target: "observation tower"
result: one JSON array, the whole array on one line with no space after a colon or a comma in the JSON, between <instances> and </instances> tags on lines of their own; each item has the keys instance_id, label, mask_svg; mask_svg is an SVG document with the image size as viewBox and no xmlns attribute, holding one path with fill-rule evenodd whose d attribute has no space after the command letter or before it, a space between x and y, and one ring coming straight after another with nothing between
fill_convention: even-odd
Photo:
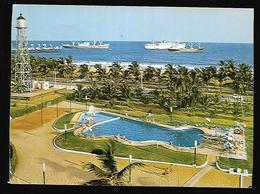
<instances>
[{"instance_id":1,"label":"observation tower","mask_svg":"<svg viewBox=\"0 0 260 194\"><path fill-rule=\"evenodd\" d=\"M31 70L30 59L27 45L28 45L27 37L26 32L27 27L26 26L26 21L24 17L23 17L21 13L20 15L17 19L17 27L16 25L17 31L16 47L15 62L15 79L17 83L17 84L21 84L22 89L19 91L24 92L32 92L32 79Z\"/></svg>"}]
</instances>

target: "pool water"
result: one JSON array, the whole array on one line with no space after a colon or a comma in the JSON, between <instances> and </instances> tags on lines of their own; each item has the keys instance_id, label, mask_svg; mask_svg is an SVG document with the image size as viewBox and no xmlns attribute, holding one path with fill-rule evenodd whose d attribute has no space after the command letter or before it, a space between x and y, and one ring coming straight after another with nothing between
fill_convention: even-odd
<instances>
[{"instance_id":1,"label":"pool water","mask_svg":"<svg viewBox=\"0 0 260 194\"><path fill-rule=\"evenodd\" d=\"M129 140L136 141L162 141L174 145L184 147L194 147L194 142L196 139L199 145L203 140L203 136L204 132L197 128L186 128L175 130L170 129L153 124L139 121L130 120L130 119L122 118L108 122L94 126L92 131L85 132L85 135L104 136L115 136L119 134ZM93 117L95 122L96 123L112 119L118 117L110 114L104 113L99 112ZM87 113L80 118L81 122L82 121L91 115Z\"/></svg>"}]
</instances>

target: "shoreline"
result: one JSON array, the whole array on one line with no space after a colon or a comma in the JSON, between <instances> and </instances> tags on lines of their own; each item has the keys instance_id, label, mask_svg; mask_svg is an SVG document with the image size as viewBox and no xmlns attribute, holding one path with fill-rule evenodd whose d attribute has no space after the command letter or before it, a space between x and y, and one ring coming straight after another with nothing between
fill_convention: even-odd
<instances>
[{"instance_id":1,"label":"shoreline","mask_svg":"<svg viewBox=\"0 0 260 194\"><path fill-rule=\"evenodd\" d=\"M75 65L80 66L85 64L86 65L93 67L97 64L99 64L103 67L108 67L112 65L113 63L118 61L95 61L76 61L72 63ZM150 66L156 68L161 68L163 70L166 68L164 67L168 64L148 63L139 63L140 68L143 69L144 69ZM182 65L172 64L174 68L178 68L176 67L181 66L188 68L189 70L194 69L199 67L200 68L215 66L216 66L217 68L218 64L204 65L194 65L196 66ZM132 62L118 62L123 69L127 69L128 67Z\"/></svg>"}]
</instances>

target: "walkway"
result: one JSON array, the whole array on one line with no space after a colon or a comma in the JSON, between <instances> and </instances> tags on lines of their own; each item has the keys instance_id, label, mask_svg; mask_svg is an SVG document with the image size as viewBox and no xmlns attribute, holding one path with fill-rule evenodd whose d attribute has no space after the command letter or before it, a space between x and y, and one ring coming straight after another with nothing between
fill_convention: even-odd
<instances>
[{"instance_id":1,"label":"walkway","mask_svg":"<svg viewBox=\"0 0 260 194\"><path fill-rule=\"evenodd\" d=\"M207 165L207 166L203 168L195 175L188 181L182 186L184 187L193 187L201 178L213 168L212 166Z\"/></svg>"}]
</instances>

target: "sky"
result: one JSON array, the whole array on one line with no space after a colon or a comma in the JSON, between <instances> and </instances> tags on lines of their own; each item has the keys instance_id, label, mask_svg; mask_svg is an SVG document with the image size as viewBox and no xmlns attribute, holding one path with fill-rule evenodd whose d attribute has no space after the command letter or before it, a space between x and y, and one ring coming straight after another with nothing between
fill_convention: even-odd
<instances>
[{"instance_id":1,"label":"sky","mask_svg":"<svg viewBox=\"0 0 260 194\"><path fill-rule=\"evenodd\" d=\"M27 25L27 35L29 40L86 41L84 40L99 41L159 41L163 40L185 42L214 42L237 43L253 43L253 33L254 13L254 9L238 8L199 8L177 7L142 7L110 6L83 6L61 5L14 5L12 20L12 40L16 40L16 20L21 12L26 19Z\"/></svg>"}]
</instances>

